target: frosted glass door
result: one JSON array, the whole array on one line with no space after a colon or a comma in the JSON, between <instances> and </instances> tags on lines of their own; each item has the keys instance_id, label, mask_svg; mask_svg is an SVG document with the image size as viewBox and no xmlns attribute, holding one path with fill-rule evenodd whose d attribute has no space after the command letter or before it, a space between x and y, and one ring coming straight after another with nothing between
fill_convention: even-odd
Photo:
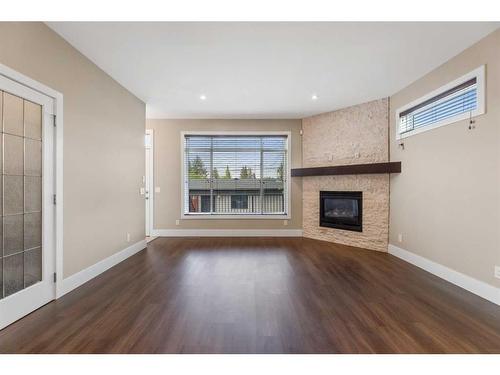
<instances>
[{"instance_id":1,"label":"frosted glass door","mask_svg":"<svg viewBox=\"0 0 500 375\"><path fill-rule=\"evenodd\" d=\"M40 84L36 90L8 77L11 71L0 74L0 329L12 323L49 302L55 298L55 191L54 186L55 178L54 139L55 127L55 102L53 98L40 92Z\"/></svg>"},{"instance_id":2,"label":"frosted glass door","mask_svg":"<svg viewBox=\"0 0 500 375\"><path fill-rule=\"evenodd\" d=\"M6 92L0 92L1 96L0 102L2 147L1 158L1 227L0 299L7 297L35 284L42 281L42 262L43 258L42 233L42 106Z\"/></svg>"}]
</instances>

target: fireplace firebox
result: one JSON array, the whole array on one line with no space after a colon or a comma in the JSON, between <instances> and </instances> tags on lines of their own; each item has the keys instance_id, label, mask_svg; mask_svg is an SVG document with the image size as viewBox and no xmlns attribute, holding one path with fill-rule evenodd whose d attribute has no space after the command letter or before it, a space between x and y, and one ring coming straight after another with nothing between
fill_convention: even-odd
<instances>
[{"instance_id":1,"label":"fireplace firebox","mask_svg":"<svg viewBox=\"0 0 500 375\"><path fill-rule=\"evenodd\" d=\"M362 232L362 192L342 191L320 191L320 226L355 231Z\"/></svg>"}]
</instances>

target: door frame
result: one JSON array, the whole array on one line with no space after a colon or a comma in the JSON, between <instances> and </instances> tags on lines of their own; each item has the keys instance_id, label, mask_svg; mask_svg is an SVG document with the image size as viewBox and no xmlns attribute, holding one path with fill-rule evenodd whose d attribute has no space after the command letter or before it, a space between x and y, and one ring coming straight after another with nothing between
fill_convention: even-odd
<instances>
[{"instance_id":1,"label":"door frame","mask_svg":"<svg viewBox=\"0 0 500 375\"><path fill-rule=\"evenodd\" d=\"M149 199L145 199L146 205L148 205L149 211L145 210L146 219L145 221L149 226L149 237L153 236L154 230L154 197L155 193L154 178L154 133L153 129L146 129L144 134L150 135L151 142L149 150L149 160L145 160L145 186L149 186L149 191L144 195ZM145 154L147 149L145 146ZM148 167L150 168L146 168L146 164Z\"/></svg>"},{"instance_id":2,"label":"door frame","mask_svg":"<svg viewBox=\"0 0 500 375\"><path fill-rule=\"evenodd\" d=\"M55 299L59 298L63 293L62 283L64 274L63 271L63 94L0 63L0 75L26 87L52 98L54 101L54 111L55 115L54 122L55 126L54 149L54 179L55 199L56 205L55 209L54 238L55 274Z\"/></svg>"}]
</instances>

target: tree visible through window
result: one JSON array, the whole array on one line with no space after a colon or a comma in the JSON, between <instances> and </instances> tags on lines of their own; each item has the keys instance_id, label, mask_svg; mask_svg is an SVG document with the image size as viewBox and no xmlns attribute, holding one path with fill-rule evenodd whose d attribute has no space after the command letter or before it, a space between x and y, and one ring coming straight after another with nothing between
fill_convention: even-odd
<instances>
[{"instance_id":1,"label":"tree visible through window","mask_svg":"<svg viewBox=\"0 0 500 375\"><path fill-rule=\"evenodd\" d=\"M236 215L240 214L267 215L278 214L282 215L287 213L287 148L288 140L286 135L254 135L250 136L236 135L185 135L184 142L184 200L185 214Z\"/></svg>"}]
</instances>

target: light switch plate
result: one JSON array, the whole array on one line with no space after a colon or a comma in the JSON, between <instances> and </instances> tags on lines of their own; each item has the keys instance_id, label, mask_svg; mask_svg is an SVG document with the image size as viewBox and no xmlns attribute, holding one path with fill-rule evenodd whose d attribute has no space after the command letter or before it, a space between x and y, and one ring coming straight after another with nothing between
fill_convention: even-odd
<instances>
[{"instance_id":1,"label":"light switch plate","mask_svg":"<svg viewBox=\"0 0 500 375\"><path fill-rule=\"evenodd\" d=\"M145 188L141 187L140 190L140 194L143 195L145 194Z\"/></svg>"},{"instance_id":2,"label":"light switch plate","mask_svg":"<svg viewBox=\"0 0 500 375\"><path fill-rule=\"evenodd\" d=\"M158 187L155 187L155 193L160 193L160 187L156 186Z\"/></svg>"},{"instance_id":3,"label":"light switch plate","mask_svg":"<svg viewBox=\"0 0 500 375\"><path fill-rule=\"evenodd\" d=\"M500 279L500 266L495 266L495 270L494 275L495 277Z\"/></svg>"}]
</instances>

